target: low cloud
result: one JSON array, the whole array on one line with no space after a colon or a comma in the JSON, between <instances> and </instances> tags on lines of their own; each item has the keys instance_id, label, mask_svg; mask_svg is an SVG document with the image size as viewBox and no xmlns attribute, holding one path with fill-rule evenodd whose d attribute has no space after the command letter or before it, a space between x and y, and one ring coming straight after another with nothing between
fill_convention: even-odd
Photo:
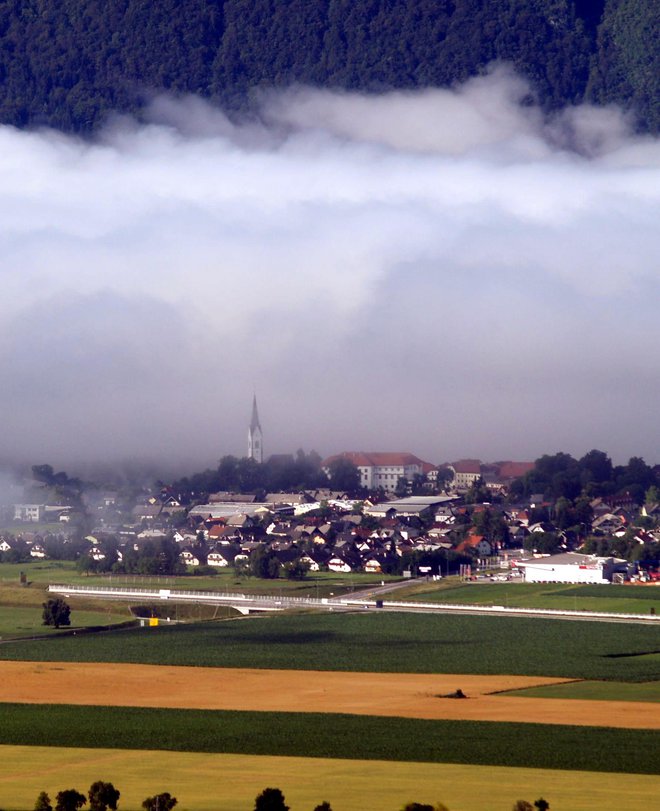
<instances>
[{"instance_id":1,"label":"low cloud","mask_svg":"<svg viewBox=\"0 0 660 811\"><path fill-rule=\"evenodd\" d=\"M345 449L410 449L435 462L463 456L530 458L560 449L579 454L597 446L624 460L635 453L660 462L654 406L660 392L658 297L660 276L660 143L631 134L625 117L615 109L576 108L548 117L532 104L528 87L504 67L499 68L458 88L371 96L296 88L263 96L259 121L238 123L198 99L156 99L147 125L119 119L93 144L54 133L0 129L0 367L1 456L60 462L147 457L201 466L228 452L243 454L252 393L259 397L267 453L314 447L323 453Z\"/></svg>"}]
</instances>

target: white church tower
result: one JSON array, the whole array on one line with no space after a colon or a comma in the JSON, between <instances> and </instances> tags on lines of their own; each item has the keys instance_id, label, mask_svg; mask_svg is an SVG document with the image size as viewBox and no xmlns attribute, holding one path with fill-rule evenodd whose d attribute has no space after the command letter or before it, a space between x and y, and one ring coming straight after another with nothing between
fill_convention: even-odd
<instances>
[{"instance_id":1,"label":"white church tower","mask_svg":"<svg viewBox=\"0 0 660 811\"><path fill-rule=\"evenodd\" d=\"M261 464L263 461L263 453L262 430L260 425L255 394L253 400L252 415L248 433L248 458L252 459Z\"/></svg>"}]
</instances>

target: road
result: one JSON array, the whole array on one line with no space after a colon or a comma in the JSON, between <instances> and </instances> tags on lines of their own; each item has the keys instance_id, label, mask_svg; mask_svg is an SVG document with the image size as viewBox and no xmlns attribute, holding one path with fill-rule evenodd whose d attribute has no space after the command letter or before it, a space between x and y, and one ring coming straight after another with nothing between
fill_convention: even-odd
<instances>
[{"instance_id":1,"label":"road","mask_svg":"<svg viewBox=\"0 0 660 811\"><path fill-rule=\"evenodd\" d=\"M50 585L47 591L65 596L80 595L101 599L149 602L168 602L231 606L241 613L267 612L312 609L328 611L402 612L434 614L461 614L485 616L536 617L583 621L620 622L651 625L660 623L660 615L622 614L613 613L563 610L510 608L505 606L488 606L383 600L382 595L402 586L398 583L385 585L349 595L334 598L322 598L262 595L163 589L112 588L72 585Z\"/></svg>"}]
</instances>

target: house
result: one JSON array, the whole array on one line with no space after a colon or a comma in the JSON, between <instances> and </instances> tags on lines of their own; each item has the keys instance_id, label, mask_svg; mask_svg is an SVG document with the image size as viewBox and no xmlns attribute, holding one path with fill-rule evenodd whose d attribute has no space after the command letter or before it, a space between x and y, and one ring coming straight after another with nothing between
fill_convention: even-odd
<instances>
[{"instance_id":1,"label":"house","mask_svg":"<svg viewBox=\"0 0 660 811\"><path fill-rule=\"evenodd\" d=\"M466 491L482 477L481 463L480 460L470 459L462 459L447 466L452 473L453 477L451 481L451 486L458 491Z\"/></svg>"},{"instance_id":2,"label":"house","mask_svg":"<svg viewBox=\"0 0 660 811\"><path fill-rule=\"evenodd\" d=\"M360 487L370 490L381 488L386 491L394 491L401 478L411 483L415 476L425 476L427 470L431 470L434 466L407 452L343 452L343 453L329 457L322 462L322 467L325 473L329 476L332 463L340 459L347 459L355 464L360 474Z\"/></svg>"},{"instance_id":3,"label":"house","mask_svg":"<svg viewBox=\"0 0 660 811\"><path fill-rule=\"evenodd\" d=\"M14 504L14 521L17 521L29 523L38 523L44 520L45 512L45 505L37 504Z\"/></svg>"},{"instance_id":4,"label":"house","mask_svg":"<svg viewBox=\"0 0 660 811\"><path fill-rule=\"evenodd\" d=\"M491 556L493 551L492 546L488 540L484 536L471 534L456 546L456 553L472 553L481 558Z\"/></svg>"},{"instance_id":5,"label":"house","mask_svg":"<svg viewBox=\"0 0 660 811\"><path fill-rule=\"evenodd\" d=\"M46 551L43 545L36 543L31 546L30 551L30 556L34 558L43 559L47 557Z\"/></svg>"},{"instance_id":6,"label":"house","mask_svg":"<svg viewBox=\"0 0 660 811\"><path fill-rule=\"evenodd\" d=\"M230 547L217 547L207 555L207 565L222 568L226 568L232 565L240 550Z\"/></svg>"},{"instance_id":7,"label":"house","mask_svg":"<svg viewBox=\"0 0 660 811\"><path fill-rule=\"evenodd\" d=\"M189 549L184 549L179 555L179 559L184 565L189 566L199 566L201 563L199 557Z\"/></svg>"},{"instance_id":8,"label":"house","mask_svg":"<svg viewBox=\"0 0 660 811\"><path fill-rule=\"evenodd\" d=\"M327 566L330 571L347 573L353 571L359 571L361 568L361 560L359 554L355 551L351 549L343 549L339 551L335 550L335 554L327 560Z\"/></svg>"}]
</instances>

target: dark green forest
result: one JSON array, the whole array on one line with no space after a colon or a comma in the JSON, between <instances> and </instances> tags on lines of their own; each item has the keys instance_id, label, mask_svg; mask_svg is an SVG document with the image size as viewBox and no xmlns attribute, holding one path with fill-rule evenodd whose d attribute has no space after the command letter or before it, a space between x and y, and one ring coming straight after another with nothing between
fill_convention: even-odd
<instances>
[{"instance_id":1,"label":"dark green forest","mask_svg":"<svg viewBox=\"0 0 660 811\"><path fill-rule=\"evenodd\" d=\"M616 102L633 114L639 131L660 132L659 5L656 0L157 0L0 0L0 122L21 127L49 126L85 134L101 126L111 112L138 114L155 92L191 93L213 100L234 111L249 111L257 89L299 84L373 92L455 84L482 72L495 60L507 60L530 81L536 100L549 112L584 100L600 104Z\"/></svg>"}]
</instances>

